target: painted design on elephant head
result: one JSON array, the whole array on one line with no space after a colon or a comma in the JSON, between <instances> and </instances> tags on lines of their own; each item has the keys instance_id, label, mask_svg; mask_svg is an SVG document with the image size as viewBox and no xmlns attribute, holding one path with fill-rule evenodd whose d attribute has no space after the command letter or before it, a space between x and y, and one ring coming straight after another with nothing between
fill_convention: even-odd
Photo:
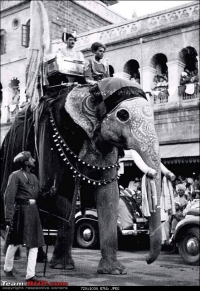
<instances>
[{"instance_id":1,"label":"painted design on elephant head","mask_svg":"<svg viewBox=\"0 0 200 291\"><path fill-rule=\"evenodd\" d=\"M155 131L154 122L154 118L152 109L145 99L139 98L133 98L135 99L126 100L119 104L117 108L110 112L104 119L102 125L102 135L105 139L109 139L114 140L114 144L120 145L120 139L127 137L123 142L126 146L127 149L134 149L139 152L146 152L153 162L159 164L159 158L158 154L159 150L159 146L157 136ZM115 130L116 136L113 135L114 128L118 128Z\"/></svg>"}]
</instances>

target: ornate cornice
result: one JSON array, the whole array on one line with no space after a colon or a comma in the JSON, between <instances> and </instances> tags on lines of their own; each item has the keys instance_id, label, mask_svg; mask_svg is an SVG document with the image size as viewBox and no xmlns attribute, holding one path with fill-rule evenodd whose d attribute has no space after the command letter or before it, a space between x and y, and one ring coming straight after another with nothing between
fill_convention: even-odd
<instances>
[{"instance_id":1,"label":"ornate cornice","mask_svg":"<svg viewBox=\"0 0 200 291\"><path fill-rule=\"evenodd\" d=\"M17 1L13 0L11 1L9 0L4 0L0 2L0 11L3 11L12 7L14 7L18 5L20 5L27 2L30 2L30 0L15 0Z\"/></svg>"},{"instance_id":2,"label":"ornate cornice","mask_svg":"<svg viewBox=\"0 0 200 291\"><path fill-rule=\"evenodd\" d=\"M89 48L92 42L97 41L101 41L106 44L114 42L131 38L138 37L141 35L145 35L162 31L163 30L171 29L187 25L191 24L190 23L199 21L199 5L195 0L194 2L151 14L131 20L118 24L114 24L90 31L79 35L77 41L77 46L82 50ZM87 0L83 2L88 2Z\"/></svg>"}]
</instances>

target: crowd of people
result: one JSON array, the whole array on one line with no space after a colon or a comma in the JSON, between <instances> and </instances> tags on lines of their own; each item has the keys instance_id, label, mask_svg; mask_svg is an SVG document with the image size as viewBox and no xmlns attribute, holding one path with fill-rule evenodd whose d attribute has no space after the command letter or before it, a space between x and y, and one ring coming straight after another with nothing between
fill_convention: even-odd
<instances>
[{"instance_id":1,"label":"crowd of people","mask_svg":"<svg viewBox=\"0 0 200 291\"><path fill-rule=\"evenodd\" d=\"M196 68L192 70L188 70L190 69L186 66L181 74L180 85L181 85L179 89L179 94L181 95L185 93L189 95L193 95L196 91L198 94L199 89L198 86L194 86L198 84L199 86L199 80L198 69Z\"/></svg>"},{"instance_id":2,"label":"crowd of people","mask_svg":"<svg viewBox=\"0 0 200 291\"><path fill-rule=\"evenodd\" d=\"M154 76L152 88L152 93L154 97L154 103L161 103L164 98L165 102L167 100L169 95L168 90L168 78L167 74L164 74L160 75L158 74Z\"/></svg>"},{"instance_id":3,"label":"crowd of people","mask_svg":"<svg viewBox=\"0 0 200 291\"><path fill-rule=\"evenodd\" d=\"M184 219L190 209L193 208L199 209L200 204L199 203L199 193L200 191L199 178L195 178L179 176L172 182L174 201L175 208L175 212L173 215L171 209L166 212L163 208L161 211L161 222L163 223L162 232L162 245L170 245L172 240L172 239L176 226L180 220ZM143 216L142 209L142 191L141 182L142 184L141 178L136 177L135 179L130 181L127 188L120 187L120 197L123 196L131 197L131 198L139 207ZM129 225L131 223L129 218ZM174 251L175 245L174 247L172 251ZM122 202L121 204L122 208Z\"/></svg>"}]
</instances>

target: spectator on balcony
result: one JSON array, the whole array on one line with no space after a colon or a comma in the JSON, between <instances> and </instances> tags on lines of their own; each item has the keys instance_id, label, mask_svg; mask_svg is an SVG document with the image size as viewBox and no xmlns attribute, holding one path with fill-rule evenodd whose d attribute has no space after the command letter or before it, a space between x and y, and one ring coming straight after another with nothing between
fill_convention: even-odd
<instances>
[{"instance_id":1,"label":"spectator on balcony","mask_svg":"<svg viewBox=\"0 0 200 291\"><path fill-rule=\"evenodd\" d=\"M97 42L96 42L92 44L91 49L94 55L95 56L91 59L88 59L85 64L85 78L87 83L92 85L105 78L109 77L109 74L108 65L106 66L102 61L106 47L104 44Z\"/></svg>"},{"instance_id":2,"label":"spectator on balcony","mask_svg":"<svg viewBox=\"0 0 200 291\"><path fill-rule=\"evenodd\" d=\"M131 81L134 81L140 84L140 78L138 73L134 73L132 79L131 77Z\"/></svg>"},{"instance_id":3,"label":"spectator on balcony","mask_svg":"<svg viewBox=\"0 0 200 291\"><path fill-rule=\"evenodd\" d=\"M191 72L191 76L190 81L192 83L199 83L198 69L195 69L195 70Z\"/></svg>"},{"instance_id":4,"label":"spectator on balcony","mask_svg":"<svg viewBox=\"0 0 200 291\"><path fill-rule=\"evenodd\" d=\"M167 75L157 75L154 77L152 89L154 97L154 102L157 103L167 102L169 94L168 91L168 80Z\"/></svg>"},{"instance_id":5,"label":"spectator on balcony","mask_svg":"<svg viewBox=\"0 0 200 291\"><path fill-rule=\"evenodd\" d=\"M185 68L184 70L185 71L181 73L181 76L180 85L184 85L188 83L190 83L191 75L191 71L190 73L189 69Z\"/></svg>"}]
</instances>

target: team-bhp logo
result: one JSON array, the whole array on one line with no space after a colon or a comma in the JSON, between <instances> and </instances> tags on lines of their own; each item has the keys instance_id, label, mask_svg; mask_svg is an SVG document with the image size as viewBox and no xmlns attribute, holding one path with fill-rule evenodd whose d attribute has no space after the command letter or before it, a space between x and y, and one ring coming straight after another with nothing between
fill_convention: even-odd
<instances>
[{"instance_id":1,"label":"team-bhp logo","mask_svg":"<svg viewBox=\"0 0 200 291\"><path fill-rule=\"evenodd\" d=\"M68 282L48 282L44 280L43 280L36 282L31 281L23 282L12 282L14 281L10 282L5 280L1 280L1 286L14 286L12 287L17 286L49 286L60 287L64 287L68 286Z\"/></svg>"},{"instance_id":2,"label":"team-bhp logo","mask_svg":"<svg viewBox=\"0 0 200 291\"><path fill-rule=\"evenodd\" d=\"M44 280L42 281L35 282L31 281L27 281L27 286L52 286L63 287L68 286L68 282L48 282Z\"/></svg>"}]
</instances>

